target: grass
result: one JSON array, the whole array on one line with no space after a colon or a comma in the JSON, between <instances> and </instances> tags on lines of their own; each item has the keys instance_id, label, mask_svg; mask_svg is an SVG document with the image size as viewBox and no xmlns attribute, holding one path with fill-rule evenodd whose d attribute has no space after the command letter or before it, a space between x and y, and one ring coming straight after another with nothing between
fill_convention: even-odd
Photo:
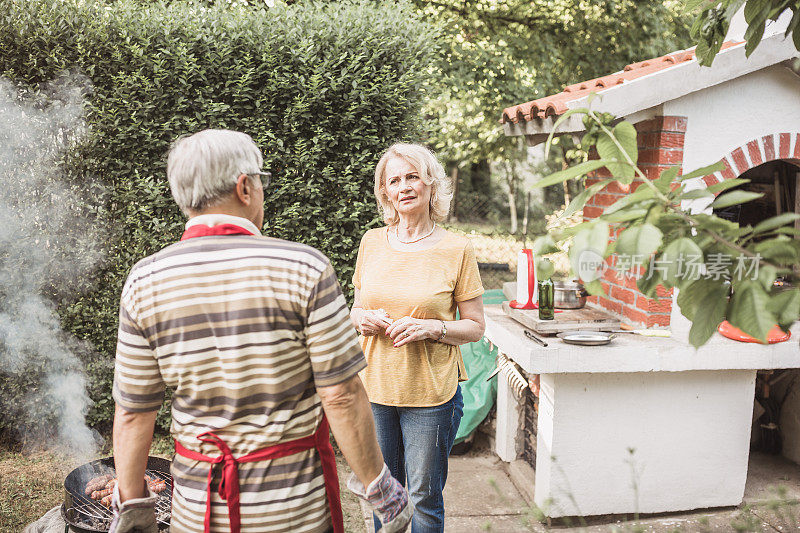
<instances>
[{"instance_id":1,"label":"grass","mask_svg":"<svg viewBox=\"0 0 800 533\"><path fill-rule=\"evenodd\" d=\"M27 455L3 448L0 452L0 533L20 533L27 524L39 518L49 510L63 501L63 481L70 470L62 459L54 454L43 452Z\"/></svg>"},{"instance_id":2,"label":"grass","mask_svg":"<svg viewBox=\"0 0 800 533\"><path fill-rule=\"evenodd\" d=\"M73 466L56 454L49 452L39 452L32 454L23 454L7 445L0 443L0 533L19 533L29 524L39 519L50 509L62 503L64 494L63 481ZM365 533L366 529L357 497L347 490L346 481L351 471L341 456L337 455L337 461L342 505L346 532L351 533ZM151 447L151 455L171 458L173 451L173 440L168 436L157 436Z\"/></svg>"}]
</instances>

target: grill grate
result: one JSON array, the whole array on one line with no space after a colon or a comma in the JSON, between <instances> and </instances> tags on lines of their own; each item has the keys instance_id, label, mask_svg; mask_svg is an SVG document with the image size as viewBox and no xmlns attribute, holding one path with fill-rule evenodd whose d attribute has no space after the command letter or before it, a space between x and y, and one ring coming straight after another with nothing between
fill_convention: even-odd
<instances>
[{"instance_id":1,"label":"grill grate","mask_svg":"<svg viewBox=\"0 0 800 533\"><path fill-rule=\"evenodd\" d=\"M82 497L73 502L73 508L81 515L98 520L110 520L112 517L112 511L91 498Z\"/></svg>"},{"instance_id":2,"label":"grill grate","mask_svg":"<svg viewBox=\"0 0 800 533\"><path fill-rule=\"evenodd\" d=\"M89 480L98 475L109 473L114 474L113 458L106 458L80 466L71 472L65 480L65 502L62 508L62 514L69 525L79 532L107 532L113 515L111 509L107 508L98 501L86 496L84 490ZM171 475L167 472L170 462L165 459L150 457L147 465L151 468L146 469L146 475L164 482L167 488L158 495L155 507L156 511L156 518L160 529L168 528L171 514L171 501L173 485Z\"/></svg>"}]
</instances>

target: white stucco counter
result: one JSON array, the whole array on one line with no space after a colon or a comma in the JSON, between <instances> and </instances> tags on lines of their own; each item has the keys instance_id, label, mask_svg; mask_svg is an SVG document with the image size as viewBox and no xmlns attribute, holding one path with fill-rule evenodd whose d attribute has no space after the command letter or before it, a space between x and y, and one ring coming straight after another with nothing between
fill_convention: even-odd
<instances>
[{"instance_id":1,"label":"white stucco counter","mask_svg":"<svg viewBox=\"0 0 800 533\"><path fill-rule=\"evenodd\" d=\"M788 341L771 345L761 345L734 341L716 333L704 346L696 349L688 343L672 337L646 337L629 333L620 333L609 345L589 347L566 344L556 337L541 337L548 342L548 347L542 347L524 336L524 326L504 314L500 305L487 305L485 309L486 325L485 336L503 352L509 355L527 372L537 374L560 373L636 372L749 369L771 369L800 367L800 321L791 328L792 336Z\"/></svg>"},{"instance_id":2,"label":"white stucco counter","mask_svg":"<svg viewBox=\"0 0 800 533\"><path fill-rule=\"evenodd\" d=\"M502 313L500 306L486 306L486 338L528 373L540 375L534 494L535 503L550 517L632 513L654 513L737 505L742 501L747 473L756 370L800 367L800 325L795 325L790 341L768 346L738 342L716 335L698 351L681 339L652 337L621 333L610 345L590 347L569 345L554 337L544 337L550 345L544 348L523 336L524 327ZM520 455L521 407L502 376L498 384L497 453L504 461L515 461Z\"/></svg>"}]
</instances>

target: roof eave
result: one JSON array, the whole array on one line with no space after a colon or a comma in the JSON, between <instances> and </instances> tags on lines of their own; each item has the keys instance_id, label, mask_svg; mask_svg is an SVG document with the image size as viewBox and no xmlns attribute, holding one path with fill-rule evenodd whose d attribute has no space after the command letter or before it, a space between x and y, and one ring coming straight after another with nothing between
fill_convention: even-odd
<instances>
[{"instance_id":1,"label":"roof eave","mask_svg":"<svg viewBox=\"0 0 800 533\"><path fill-rule=\"evenodd\" d=\"M504 132L506 136L515 136L524 135L529 138L543 136L543 138L532 144L538 144L546 140L560 116L552 116L543 119L539 118L517 123L509 122L503 123ZM582 121L582 117L577 115L572 115L560 123L555 131L557 135L584 131L585 128Z\"/></svg>"},{"instance_id":2,"label":"roof eave","mask_svg":"<svg viewBox=\"0 0 800 533\"><path fill-rule=\"evenodd\" d=\"M744 43L721 51L711 67L703 67L696 61L682 63L598 92L597 97L592 103L592 108L599 112L607 112L619 117L625 117L695 92L779 63L800 55L791 40L779 34L765 38L749 58L745 58ZM531 145L543 142L551 132L558 116L515 123L504 123L504 131L507 136L526 135ZM573 115L559 125L556 134L584 132L582 117ZM588 106L589 95L565 103L569 109ZM659 89L655 91L647 89L648 82L657 77Z\"/></svg>"}]
</instances>

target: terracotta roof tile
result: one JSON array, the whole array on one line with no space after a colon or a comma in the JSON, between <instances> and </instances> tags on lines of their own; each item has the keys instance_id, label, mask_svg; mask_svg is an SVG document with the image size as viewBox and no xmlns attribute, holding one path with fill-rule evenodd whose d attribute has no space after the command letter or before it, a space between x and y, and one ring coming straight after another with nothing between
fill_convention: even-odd
<instances>
[{"instance_id":1,"label":"terracotta roof tile","mask_svg":"<svg viewBox=\"0 0 800 533\"><path fill-rule=\"evenodd\" d=\"M562 92L503 109L502 123L509 122L516 123L528 121L534 118L543 118L560 115L568 110L567 103L584 97L593 92L597 92L672 67L681 63L695 60L694 49L676 52L663 56L627 65L622 71L591 80L566 86ZM740 43L730 41L723 43L721 49L729 48Z\"/></svg>"}]
</instances>

